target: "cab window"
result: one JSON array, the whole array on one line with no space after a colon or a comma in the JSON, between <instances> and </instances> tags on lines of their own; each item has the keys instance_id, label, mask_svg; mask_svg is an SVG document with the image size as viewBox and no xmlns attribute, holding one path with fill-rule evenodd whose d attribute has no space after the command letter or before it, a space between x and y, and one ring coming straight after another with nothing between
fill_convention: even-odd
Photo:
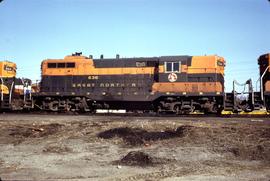
<instances>
[{"instance_id":1,"label":"cab window","mask_svg":"<svg viewBox=\"0 0 270 181\"><path fill-rule=\"evenodd\" d=\"M224 62L223 62L219 60L217 62L217 66L225 66Z\"/></svg>"},{"instance_id":2,"label":"cab window","mask_svg":"<svg viewBox=\"0 0 270 181\"><path fill-rule=\"evenodd\" d=\"M181 62L165 62L165 72L180 72Z\"/></svg>"}]
</instances>

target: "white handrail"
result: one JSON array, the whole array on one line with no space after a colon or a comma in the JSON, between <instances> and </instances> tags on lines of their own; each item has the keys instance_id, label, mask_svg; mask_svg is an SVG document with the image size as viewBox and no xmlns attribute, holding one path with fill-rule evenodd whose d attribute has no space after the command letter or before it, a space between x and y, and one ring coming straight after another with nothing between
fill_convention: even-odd
<instances>
[{"instance_id":1,"label":"white handrail","mask_svg":"<svg viewBox=\"0 0 270 181\"><path fill-rule=\"evenodd\" d=\"M261 93L261 100L263 101L264 100L263 93L264 93L263 88L263 82L262 81L264 80L262 80L267 71L270 67L270 66L268 66L263 73L260 79Z\"/></svg>"},{"instance_id":2,"label":"white handrail","mask_svg":"<svg viewBox=\"0 0 270 181\"><path fill-rule=\"evenodd\" d=\"M9 100L9 104L11 104L12 93L14 84L14 81L12 81L12 84L10 89Z\"/></svg>"}]
</instances>

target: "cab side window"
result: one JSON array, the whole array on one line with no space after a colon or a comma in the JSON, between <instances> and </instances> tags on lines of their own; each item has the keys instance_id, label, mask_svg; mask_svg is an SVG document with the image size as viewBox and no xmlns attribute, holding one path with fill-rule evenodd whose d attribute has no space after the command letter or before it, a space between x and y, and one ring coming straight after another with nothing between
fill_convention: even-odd
<instances>
[{"instance_id":1,"label":"cab side window","mask_svg":"<svg viewBox=\"0 0 270 181\"><path fill-rule=\"evenodd\" d=\"M181 62L165 62L165 72L180 72L181 64Z\"/></svg>"}]
</instances>

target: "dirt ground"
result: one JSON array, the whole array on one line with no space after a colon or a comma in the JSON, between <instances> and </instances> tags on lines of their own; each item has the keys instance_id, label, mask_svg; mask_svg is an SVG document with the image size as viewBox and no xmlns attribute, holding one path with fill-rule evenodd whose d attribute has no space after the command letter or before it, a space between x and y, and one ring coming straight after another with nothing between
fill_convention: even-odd
<instances>
[{"instance_id":1,"label":"dirt ground","mask_svg":"<svg viewBox=\"0 0 270 181\"><path fill-rule=\"evenodd\" d=\"M196 118L172 117L168 118L158 117L96 116L52 115L30 115L0 114L0 176L2 180L128 180L132 181L139 180L161 180L165 181L200 180L270 180L270 118Z\"/></svg>"}]
</instances>

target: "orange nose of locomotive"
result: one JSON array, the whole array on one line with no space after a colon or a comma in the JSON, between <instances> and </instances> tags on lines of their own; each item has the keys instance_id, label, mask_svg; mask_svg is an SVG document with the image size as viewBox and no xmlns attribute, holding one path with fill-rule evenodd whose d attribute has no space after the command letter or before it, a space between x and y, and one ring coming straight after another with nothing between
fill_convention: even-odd
<instances>
[{"instance_id":1,"label":"orange nose of locomotive","mask_svg":"<svg viewBox=\"0 0 270 181\"><path fill-rule=\"evenodd\" d=\"M9 94L9 86L10 88L9 81L10 83L9 79L16 77L16 71L17 67L16 64L8 61L3 61L1 62L0 63L0 93L3 94Z\"/></svg>"}]
</instances>

